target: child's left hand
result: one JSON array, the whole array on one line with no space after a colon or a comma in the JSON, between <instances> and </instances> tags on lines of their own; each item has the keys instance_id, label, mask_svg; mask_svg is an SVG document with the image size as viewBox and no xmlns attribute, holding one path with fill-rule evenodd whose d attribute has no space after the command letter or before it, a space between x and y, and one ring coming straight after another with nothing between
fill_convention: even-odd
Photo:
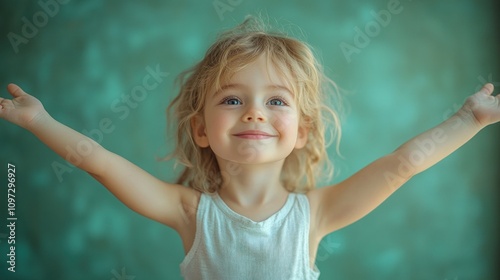
<instances>
[{"instance_id":1,"label":"child's left hand","mask_svg":"<svg viewBox=\"0 0 500 280\"><path fill-rule=\"evenodd\" d=\"M483 127L500 121L500 94L494 96L492 95L494 87L491 83L487 83L476 93L468 98L462 108L467 113L471 114L475 121L478 126Z\"/></svg>"}]
</instances>

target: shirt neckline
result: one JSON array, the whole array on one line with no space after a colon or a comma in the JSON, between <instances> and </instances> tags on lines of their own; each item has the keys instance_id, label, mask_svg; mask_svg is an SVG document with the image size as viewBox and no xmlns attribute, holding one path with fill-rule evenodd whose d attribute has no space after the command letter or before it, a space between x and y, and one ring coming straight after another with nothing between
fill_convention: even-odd
<instances>
[{"instance_id":1,"label":"shirt neckline","mask_svg":"<svg viewBox=\"0 0 500 280\"><path fill-rule=\"evenodd\" d=\"M280 224L283 219L287 216L291 209L293 205L294 200L296 193L289 193L286 201L280 209L264 220L257 222L247 217L236 212L229 207L222 199L217 192L213 195L213 199L218 208L229 218L239 224L245 227L252 228L267 228L271 226L275 226Z\"/></svg>"}]
</instances>

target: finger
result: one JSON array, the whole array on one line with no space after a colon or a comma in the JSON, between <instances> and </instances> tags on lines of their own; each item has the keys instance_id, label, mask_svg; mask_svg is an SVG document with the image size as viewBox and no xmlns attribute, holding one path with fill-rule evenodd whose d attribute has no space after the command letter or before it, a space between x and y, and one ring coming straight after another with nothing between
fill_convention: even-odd
<instances>
[{"instance_id":1,"label":"finger","mask_svg":"<svg viewBox=\"0 0 500 280\"><path fill-rule=\"evenodd\" d=\"M12 83L7 86L7 89L12 96L14 97L18 97L23 95L27 95L20 87L15 84L12 84Z\"/></svg>"},{"instance_id":2,"label":"finger","mask_svg":"<svg viewBox=\"0 0 500 280\"><path fill-rule=\"evenodd\" d=\"M2 110L9 107L8 106L9 99L7 99L0 97L0 110Z\"/></svg>"},{"instance_id":3,"label":"finger","mask_svg":"<svg viewBox=\"0 0 500 280\"><path fill-rule=\"evenodd\" d=\"M481 91L487 94L487 95L491 95L493 93L494 87L492 83L488 83L486 84L482 87L480 91Z\"/></svg>"}]
</instances>

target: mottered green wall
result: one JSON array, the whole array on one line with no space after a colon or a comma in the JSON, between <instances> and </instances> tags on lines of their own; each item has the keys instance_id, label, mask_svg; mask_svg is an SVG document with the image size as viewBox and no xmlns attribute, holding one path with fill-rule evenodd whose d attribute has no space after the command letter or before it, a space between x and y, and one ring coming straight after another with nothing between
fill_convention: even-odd
<instances>
[{"instance_id":1,"label":"mottered green wall","mask_svg":"<svg viewBox=\"0 0 500 280\"><path fill-rule=\"evenodd\" d=\"M38 1L1 1L0 88L13 81L40 99L49 113L59 121L94 138L108 149L123 156L163 180L174 181L173 162L156 161L172 148L172 135L167 135L165 109L176 93L173 84L175 75L199 61L219 31L235 26L248 14L263 13L285 30L314 46L330 77L344 90L343 138L340 147L342 158L329 149L337 171L333 182L342 180L375 159L393 150L410 137L437 124L456 110L466 97L488 80L500 88L498 27L493 1L413 1L409 0L345 1L211 1L68 1L43 0ZM89 175L68 165L27 131L1 120L0 125L0 254L0 279L181 279L179 265L184 255L180 239L173 230L138 215L122 204ZM483 131L458 151L427 171L415 177L367 217L326 237L319 247L317 261L323 279L498 279L499 225L499 124ZM7 163L16 164L16 182L15 273L8 271L9 237L11 232L7 226ZM156 70L155 85L133 99L125 98L143 84L143 79Z\"/></svg>"}]
</instances>

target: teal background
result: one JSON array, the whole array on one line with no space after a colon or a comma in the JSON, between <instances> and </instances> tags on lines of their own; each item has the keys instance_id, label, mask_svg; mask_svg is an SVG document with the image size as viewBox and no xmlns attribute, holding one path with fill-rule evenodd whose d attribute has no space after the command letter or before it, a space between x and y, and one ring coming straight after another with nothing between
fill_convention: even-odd
<instances>
[{"instance_id":1,"label":"teal background","mask_svg":"<svg viewBox=\"0 0 500 280\"><path fill-rule=\"evenodd\" d=\"M365 30L374 19L373 13L387 8L389 1L219 1L228 5L228 11L218 14L213 1L93 1L58 3L58 9L26 44L19 44L17 53L7 36L11 32L22 35L23 17L33 23L33 16L44 9L35 1L4 1L0 4L1 46L0 88L14 81L42 101L48 112L59 121L81 132L98 129L101 119L109 118L115 130L103 135L101 145L121 155L163 180L173 181L177 173L172 170L173 162L158 162L157 158L165 155L172 146L171 136L166 133L165 108L176 93L172 82L178 73L200 60L218 32L236 25L248 14L262 13L315 48L329 75L344 91L343 137L340 147L342 158L330 149L336 168L335 182L342 180L375 159L393 150L409 138L439 123L487 80L500 87L498 28L493 1L400 1L401 13L392 14L390 21L371 36L367 45L347 58L339 47L343 43L354 45L355 27ZM180 239L173 230L140 216L123 205L104 188L83 171L72 168L59 180L51 165L66 163L28 132L2 120L0 124L1 193L0 198L0 279L180 279L179 265L184 255ZM367 217L326 237L319 247L317 262L323 279L498 279L499 225L499 123L484 130L458 151L427 171L415 177ZM8 161L16 165L17 182L16 273L7 272L6 179ZM157 67L170 74L126 115L112 110L112 105L139 84L148 73L146 67ZM0 95L6 97L6 89Z\"/></svg>"}]
</instances>

